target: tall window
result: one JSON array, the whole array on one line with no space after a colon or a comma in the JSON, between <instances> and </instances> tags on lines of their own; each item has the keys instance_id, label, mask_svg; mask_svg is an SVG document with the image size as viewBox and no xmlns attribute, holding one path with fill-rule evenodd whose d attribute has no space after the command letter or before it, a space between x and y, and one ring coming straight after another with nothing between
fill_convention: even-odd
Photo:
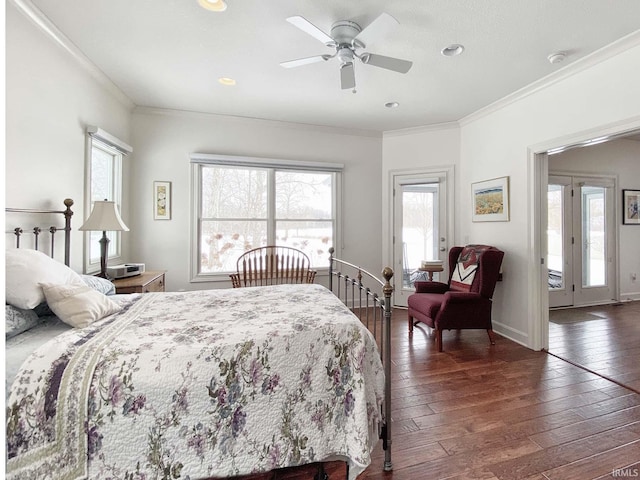
<instances>
[{"instance_id":1,"label":"tall window","mask_svg":"<svg viewBox=\"0 0 640 480\"><path fill-rule=\"evenodd\" d=\"M86 191L85 217L88 217L93 207L93 202L104 200L115 201L121 212L122 180L122 164L123 156L133 151L130 146L97 127L87 127L87 134ZM86 233L85 242L85 272L94 272L100 270L100 246L99 242L103 232L91 231ZM117 263L121 255L121 237L120 232L107 232L109 243L108 259Z\"/></svg>"},{"instance_id":2,"label":"tall window","mask_svg":"<svg viewBox=\"0 0 640 480\"><path fill-rule=\"evenodd\" d=\"M328 249L336 244L337 231L336 208L340 166L333 164L280 163L268 160L226 157L200 154L192 157L195 199L194 204L194 268L195 278L206 279L218 275L225 275L236 270L236 260L245 250L268 245L281 245L293 247L307 253L314 268L328 267Z\"/></svg>"}]
</instances>

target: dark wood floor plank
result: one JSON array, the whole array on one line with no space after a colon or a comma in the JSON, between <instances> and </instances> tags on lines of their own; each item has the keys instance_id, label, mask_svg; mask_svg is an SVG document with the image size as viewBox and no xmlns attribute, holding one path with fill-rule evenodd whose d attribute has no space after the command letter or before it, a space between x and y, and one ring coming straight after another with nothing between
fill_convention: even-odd
<instances>
[{"instance_id":1,"label":"dark wood floor plank","mask_svg":"<svg viewBox=\"0 0 640 480\"><path fill-rule=\"evenodd\" d=\"M562 466L543 473L550 480L576 480L591 479L606 475L629 465L629 459L635 459L640 458L640 440L634 442L570 464Z\"/></svg>"},{"instance_id":2,"label":"dark wood floor plank","mask_svg":"<svg viewBox=\"0 0 640 480\"><path fill-rule=\"evenodd\" d=\"M535 352L499 336L492 347L484 330L468 330L444 333L444 352L437 352L434 338L424 326L418 326L411 337L408 333L405 310L394 310L392 324L392 457L394 468L392 472L383 472L384 453L379 446L374 452L371 465L359 476L359 480L439 480L545 480L561 478L615 478L612 471L625 457L628 466L638 462L636 449L640 442L640 395L601 376L545 352ZM620 379L640 384L640 347L630 341L640 325L640 301L631 313L611 307L596 309L600 319L585 321L589 326L572 323L550 328L550 338L568 352L578 352L589 364L603 369ZM615 353L604 347L612 342L620 347ZM608 340L603 342L603 332L607 332Z\"/></svg>"}]
</instances>

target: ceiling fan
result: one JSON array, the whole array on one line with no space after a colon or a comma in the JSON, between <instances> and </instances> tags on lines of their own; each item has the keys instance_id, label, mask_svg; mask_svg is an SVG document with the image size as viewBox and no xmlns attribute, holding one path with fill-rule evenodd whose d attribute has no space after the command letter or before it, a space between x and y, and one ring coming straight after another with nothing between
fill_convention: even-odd
<instances>
[{"instance_id":1,"label":"ceiling fan","mask_svg":"<svg viewBox=\"0 0 640 480\"><path fill-rule=\"evenodd\" d=\"M301 16L295 16L285 19L291 24L322 42L328 47L335 49L335 53L314 56L280 63L286 69L328 60L336 57L341 61L340 71L341 89L355 89L354 59L358 58L365 64L371 65L401 73L407 73L412 65L411 61L364 52L360 53L357 51L365 48L370 43L385 36L393 28L400 23L388 13L383 13L363 29L356 23L345 19L333 23L330 36Z\"/></svg>"}]
</instances>

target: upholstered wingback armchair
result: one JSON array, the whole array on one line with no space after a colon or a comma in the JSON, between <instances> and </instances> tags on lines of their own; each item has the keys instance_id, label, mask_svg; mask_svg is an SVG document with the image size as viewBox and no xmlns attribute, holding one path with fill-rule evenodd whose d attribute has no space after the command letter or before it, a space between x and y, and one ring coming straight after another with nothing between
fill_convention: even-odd
<instances>
[{"instance_id":1,"label":"upholstered wingback armchair","mask_svg":"<svg viewBox=\"0 0 640 480\"><path fill-rule=\"evenodd\" d=\"M449 253L449 283L420 281L415 282L416 292L408 297L408 321L410 335L415 324L422 322L435 330L438 350L443 352L442 331L454 329L486 329L491 343L496 344L491 320L492 298L500 273L500 269L504 254L501 250L487 245L469 245L465 247L453 247Z\"/></svg>"}]
</instances>

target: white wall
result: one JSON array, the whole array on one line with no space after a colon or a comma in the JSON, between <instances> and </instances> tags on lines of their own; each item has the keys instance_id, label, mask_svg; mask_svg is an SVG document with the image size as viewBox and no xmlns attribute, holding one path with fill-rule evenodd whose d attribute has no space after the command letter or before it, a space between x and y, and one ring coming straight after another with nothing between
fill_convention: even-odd
<instances>
[{"instance_id":1,"label":"white wall","mask_svg":"<svg viewBox=\"0 0 640 480\"><path fill-rule=\"evenodd\" d=\"M640 300L640 226L632 225L622 225L622 189L629 189L640 190L640 141L621 139L584 148L575 148L549 157L549 170L564 173L585 173L599 175L617 175L617 190L615 198L616 204L617 226L619 237L619 260L618 273L621 300ZM631 276L632 272L636 274L636 282L632 281Z\"/></svg>"},{"instance_id":2,"label":"white wall","mask_svg":"<svg viewBox=\"0 0 640 480\"><path fill-rule=\"evenodd\" d=\"M536 309L540 307L539 296L540 285L538 276L530 274L540 265L535 253L540 246L537 236L533 233L539 220L532 205L535 194L533 190L535 169L530 167L530 148L554 140L573 136L580 132L596 132L627 120L637 118L640 112L640 91L637 87L640 77L640 47L637 43L609 59L593 65L494 111L464 123L462 129L461 156L462 186L481 180L504 176L510 176L511 221L503 223L470 223L471 199L468 189L462 189L460 200L467 217L462 219L461 238L468 236L471 240L495 245L505 250L504 279L496 290L494 317L497 330L519 342L534 348L542 347L537 332L540 326Z\"/></svg>"},{"instance_id":3,"label":"white wall","mask_svg":"<svg viewBox=\"0 0 640 480\"><path fill-rule=\"evenodd\" d=\"M611 129L613 125L636 122L640 113L640 47L637 36L630 45L614 56L592 65L582 63L583 68L552 83L473 115L461 122L460 153L455 207L457 212L456 242L488 243L506 251L503 265L504 281L498 284L494 298L494 327L498 332L532 348L541 348L540 319L536 313L540 308L534 292L540 293L541 281L533 272L540 268L534 254L536 248L534 234L537 222L534 205L536 194L533 189L535 172L530 148L545 143L552 145L556 139L579 136L584 132L597 132L603 129ZM511 221L507 222L472 223L470 183L503 176L510 176ZM392 165L405 164L404 159L411 158L412 168L429 164L422 154L438 148L443 142L438 135L429 136L420 133L402 137L384 138L383 153L384 176Z\"/></svg>"},{"instance_id":4,"label":"white wall","mask_svg":"<svg viewBox=\"0 0 640 480\"><path fill-rule=\"evenodd\" d=\"M383 139L382 156L382 190L383 194L382 207L383 240L382 247L384 264L391 264L393 254L391 244L393 235L391 189L391 178L394 174L409 173L423 169L437 169L445 167L454 167L456 178L458 174L457 167L460 155L460 130L457 123L437 125L421 128L385 132ZM454 197L458 180L454 178L447 186L447 191ZM453 247L455 239L455 224L449 229L454 238L448 239L449 245ZM455 216L459 214L456 201L451 207ZM401 265L394 265L395 269L401 268ZM395 286L400 289L400 282Z\"/></svg>"},{"instance_id":5,"label":"white wall","mask_svg":"<svg viewBox=\"0 0 640 480\"><path fill-rule=\"evenodd\" d=\"M7 207L22 208L47 208L64 209L63 200L71 197L74 201L74 228L78 228L85 217L84 205L85 145L85 125L97 125L128 143L129 139L131 105L114 94L80 65L78 61L57 45L10 2L6 3L6 139L5 202ZM83 235L76 230L72 237L72 269L82 271ZM123 218L127 223L129 212L123 211ZM6 238L7 245L12 245L12 239ZM124 172L128 172L128 165L125 160Z\"/></svg>"},{"instance_id":6,"label":"white wall","mask_svg":"<svg viewBox=\"0 0 640 480\"><path fill-rule=\"evenodd\" d=\"M359 132L344 132L337 129L290 124L278 122L143 108L135 111L133 118L133 144L135 148L135 160L132 171L132 204L130 228L133 241L130 261L145 262L147 269L167 270L166 283L169 290L229 287L229 282L189 283L190 253L190 172L189 155L195 152L322 162L344 163L345 167L343 176L344 194L343 217L343 258L366 267L370 272L381 272L381 219L378 207L381 203L381 136ZM172 181L172 219L154 221L152 211L152 186L154 180Z\"/></svg>"}]
</instances>

